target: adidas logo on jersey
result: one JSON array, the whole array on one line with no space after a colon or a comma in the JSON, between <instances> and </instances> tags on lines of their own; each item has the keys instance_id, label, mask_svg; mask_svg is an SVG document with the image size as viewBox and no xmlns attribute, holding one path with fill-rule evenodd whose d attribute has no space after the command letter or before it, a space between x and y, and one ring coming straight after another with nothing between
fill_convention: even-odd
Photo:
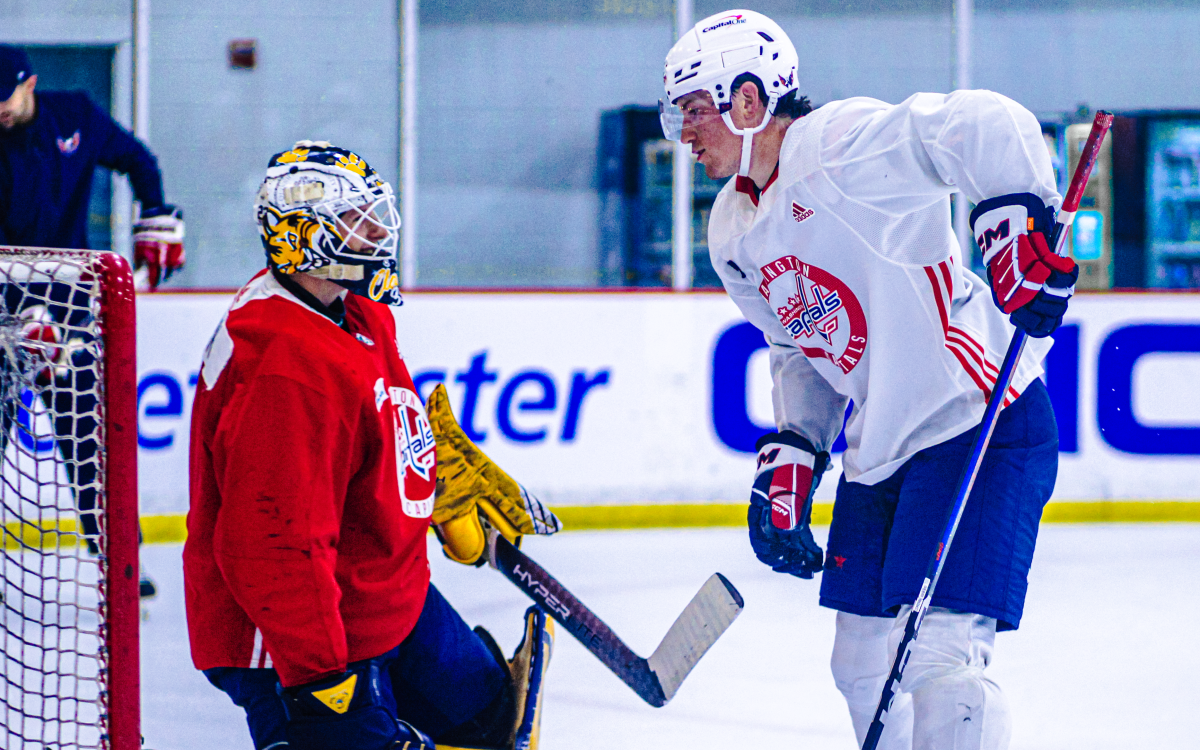
<instances>
[{"instance_id":1,"label":"adidas logo on jersey","mask_svg":"<svg viewBox=\"0 0 1200 750\"><path fill-rule=\"evenodd\" d=\"M814 210L806 208L795 202L792 203L792 215L796 222L802 222L814 215Z\"/></svg>"}]
</instances>

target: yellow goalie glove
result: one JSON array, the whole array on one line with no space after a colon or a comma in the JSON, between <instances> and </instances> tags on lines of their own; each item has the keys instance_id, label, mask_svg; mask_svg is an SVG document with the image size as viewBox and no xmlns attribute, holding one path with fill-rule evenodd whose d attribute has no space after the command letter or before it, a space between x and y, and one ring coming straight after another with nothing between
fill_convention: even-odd
<instances>
[{"instance_id":1,"label":"yellow goalie glove","mask_svg":"<svg viewBox=\"0 0 1200 750\"><path fill-rule=\"evenodd\" d=\"M553 534L561 529L561 522L546 506L495 464L465 435L454 417L445 388L440 383L427 400L426 409L437 447L437 472L435 505L431 519L447 557L463 564L482 565L487 538L482 519L517 546L523 534Z\"/></svg>"}]
</instances>

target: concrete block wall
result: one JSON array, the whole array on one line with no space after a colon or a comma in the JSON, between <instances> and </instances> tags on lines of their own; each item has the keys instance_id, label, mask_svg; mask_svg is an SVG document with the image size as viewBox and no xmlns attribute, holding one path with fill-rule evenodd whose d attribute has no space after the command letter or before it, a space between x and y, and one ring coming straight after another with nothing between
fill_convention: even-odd
<instances>
[{"instance_id":1,"label":"concrete block wall","mask_svg":"<svg viewBox=\"0 0 1200 750\"><path fill-rule=\"evenodd\" d=\"M168 198L184 207L188 221L188 265L177 285L237 287L265 264L251 205L270 156L303 138L322 139L357 150L391 182L397 180L398 96L396 5L388 0L368 0L353 4L331 4L317 0L293 0L287 3L166 0L153 0L152 33L151 144L163 168ZM237 38L257 38L257 69L236 71L227 64L227 44Z\"/></svg>"},{"instance_id":2,"label":"concrete block wall","mask_svg":"<svg viewBox=\"0 0 1200 750\"><path fill-rule=\"evenodd\" d=\"M661 61L672 42L671 3L660 0L604 0L570 5L543 0L509 0L485 5L432 0L422 3L419 96L419 281L430 286L589 286L598 279L596 156L599 112L627 104L652 104L660 97ZM168 197L187 211L189 266L173 285L236 287L263 264L250 205L268 156L301 138L321 137L358 149L395 185L398 163L398 44L396 0L369 0L350 6L299 0L284 5L259 0L196 2L152 0L150 143L163 167ZM1131 5L1121 0L976 0L974 85L1006 93L1040 114L1072 112L1081 104L1119 110L1200 109L1200 0L1158 0ZM818 103L859 94L897 103L916 91L946 91L952 86L953 21L948 0L764 0L753 7L774 15L799 48L802 90ZM96 0L0 0L0 39L25 43L110 44L117 47L116 110L128 122L129 5ZM225 53L230 39L257 38L259 67L253 71L230 70ZM701 0L696 17L722 10L712 0Z\"/></svg>"}]
</instances>

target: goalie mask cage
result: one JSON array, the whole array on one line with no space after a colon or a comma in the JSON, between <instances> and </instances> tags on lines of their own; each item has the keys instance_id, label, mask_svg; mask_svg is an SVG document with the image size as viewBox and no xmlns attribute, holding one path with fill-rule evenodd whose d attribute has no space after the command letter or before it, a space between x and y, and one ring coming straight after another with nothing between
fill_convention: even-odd
<instances>
[{"instance_id":1,"label":"goalie mask cage","mask_svg":"<svg viewBox=\"0 0 1200 750\"><path fill-rule=\"evenodd\" d=\"M0 600L0 747L9 750L137 750L140 746L138 551L136 453L135 301L129 263L114 253L45 249L0 248L0 397L0 444L3 448L0 515L3 531Z\"/></svg>"}]
</instances>

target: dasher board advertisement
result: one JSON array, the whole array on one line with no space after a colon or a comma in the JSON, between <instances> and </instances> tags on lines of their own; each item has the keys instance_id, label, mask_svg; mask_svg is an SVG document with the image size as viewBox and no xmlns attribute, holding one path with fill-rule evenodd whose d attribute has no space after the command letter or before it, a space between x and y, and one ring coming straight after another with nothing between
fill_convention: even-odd
<instances>
[{"instance_id":1,"label":"dasher board advertisement","mask_svg":"<svg viewBox=\"0 0 1200 750\"><path fill-rule=\"evenodd\" d=\"M759 434L771 429L770 381L764 341L722 293L407 293L404 306L396 309L401 350L423 396L443 381L462 427L496 462L547 502L559 504L619 504L746 500L754 468L752 445ZM1161 294L1086 294L1076 297L1046 364L1048 387L1060 426L1060 469L1054 500L1200 499L1200 296ZM181 513L187 509L187 462L190 409L202 353L233 295L209 293L140 295L138 313L140 483L143 513ZM45 453L54 450L51 428L38 400L31 399L19 417L34 429L16 434ZM839 478L837 461L819 489L818 499L831 500Z\"/></svg>"}]
</instances>

